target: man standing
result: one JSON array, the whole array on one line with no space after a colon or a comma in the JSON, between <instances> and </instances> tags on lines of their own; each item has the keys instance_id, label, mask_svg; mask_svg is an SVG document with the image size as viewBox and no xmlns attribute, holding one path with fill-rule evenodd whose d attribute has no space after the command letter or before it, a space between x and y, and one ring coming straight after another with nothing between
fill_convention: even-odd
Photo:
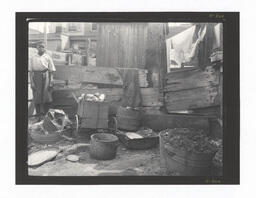
<instances>
[{"instance_id":1,"label":"man standing","mask_svg":"<svg viewBox=\"0 0 256 198\"><path fill-rule=\"evenodd\" d=\"M52 88L53 84L52 81L53 79L52 72L56 71L55 67L51 58L48 54L45 53L45 44L41 43L37 45L37 47L38 53L32 57L29 63L29 68L31 84L31 87L33 91L33 98L36 110L36 113L39 118L47 113L49 109L50 105L52 101Z\"/></svg>"}]
</instances>

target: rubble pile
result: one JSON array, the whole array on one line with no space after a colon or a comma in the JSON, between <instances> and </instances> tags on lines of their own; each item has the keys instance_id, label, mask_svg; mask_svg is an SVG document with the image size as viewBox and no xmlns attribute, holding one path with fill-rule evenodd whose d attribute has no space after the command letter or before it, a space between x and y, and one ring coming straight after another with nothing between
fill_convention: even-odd
<instances>
[{"instance_id":1,"label":"rubble pile","mask_svg":"<svg viewBox=\"0 0 256 198\"><path fill-rule=\"evenodd\" d=\"M211 143L211 139L205 134L205 132L198 130L183 128L185 129L169 129L165 130L166 132L164 136L165 141L169 143L172 147L188 152L197 153L211 153L216 152L216 147L215 145Z\"/></svg>"}]
</instances>

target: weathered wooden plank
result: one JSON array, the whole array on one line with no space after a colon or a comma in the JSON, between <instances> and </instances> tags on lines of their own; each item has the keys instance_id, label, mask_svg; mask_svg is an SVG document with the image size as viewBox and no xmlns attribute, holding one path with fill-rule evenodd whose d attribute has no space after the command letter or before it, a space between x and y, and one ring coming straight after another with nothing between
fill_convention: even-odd
<instances>
[{"instance_id":1,"label":"weathered wooden plank","mask_svg":"<svg viewBox=\"0 0 256 198\"><path fill-rule=\"evenodd\" d=\"M126 70L138 70L139 79L139 83L140 87L148 87L149 83L148 85L147 77L148 71L146 69L130 68L122 68L118 67L117 69L121 72L122 72Z\"/></svg>"},{"instance_id":2,"label":"weathered wooden plank","mask_svg":"<svg viewBox=\"0 0 256 198\"><path fill-rule=\"evenodd\" d=\"M97 47L97 60L96 58L97 66L100 65L107 67L128 67L141 68L145 68L146 39L145 38L147 35L144 34L144 32L147 28L147 23L100 23L98 33L98 42L100 39L101 43Z\"/></svg>"},{"instance_id":3,"label":"weathered wooden plank","mask_svg":"<svg viewBox=\"0 0 256 198\"><path fill-rule=\"evenodd\" d=\"M105 94L106 96L105 100L106 102L122 100L121 99L123 91L122 89L118 88L110 89L112 88L95 89L91 89L81 88L79 89L69 89L55 90L52 95L53 97L53 102L56 104L66 105L75 103L75 101L73 95L73 94L77 97L81 96L83 94L93 94L98 93Z\"/></svg>"},{"instance_id":4,"label":"weathered wooden plank","mask_svg":"<svg viewBox=\"0 0 256 198\"><path fill-rule=\"evenodd\" d=\"M56 71L54 74L54 78L57 80L72 80L78 82L83 82L94 83L112 85L117 85L122 86L123 82L119 72L117 70L135 69L139 71L139 79L140 87L148 87L147 74L147 70L143 69L131 68L120 68L100 67L96 67L90 66L86 67L78 66L73 66L57 65L56 67Z\"/></svg>"},{"instance_id":5,"label":"weathered wooden plank","mask_svg":"<svg viewBox=\"0 0 256 198\"><path fill-rule=\"evenodd\" d=\"M221 116L221 108L219 104L218 106L214 106L208 107L203 108L193 109L193 113L196 114L205 115L213 117L217 117L220 118Z\"/></svg>"},{"instance_id":6,"label":"weathered wooden plank","mask_svg":"<svg viewBox=\"0 0 256 198\"><path fill-rule=\"evenodd\" d=\"M57 105L68 105L75 104L75 101L73 97L72 93L77 97L84 93L85 94L92 93L90 94L98 93L96 92L101 93L106 95L105 101L107 102L116 101L120 101L122 97L123 93L123 89L119 88L112 88L92 89L81 88L79 89L66 89L54 90L53 95L53 103ZM141 88L142 100L142 106L149 107L156 106L158 107L163 105L163 102L159 101L159 95L158 90L151 88Z\"/></svg>"},{"instance_id":7,"label":"weathered wooden plank","mask_svg":"<svg viewBox=\"0 0 256 198\"><path fill-rule=\"evenodd\" d=\"M181 71L171 72L167 74L166 78L167 80L166 85L164 90L168 92L169 91L174 91L188 89L196 88L198 87L215 86L219 84L219 71L214 69L213 67L209 66L210 67L206 67L206 69L202 71L202 70L198 68L185 71Z\"/></svg>"},{"instance_id":8,"label":"weathered wooden plank","mask_svg":"<svg viewBox=\"0 0 256 198\"><path fill-rule=\"evenodd\" d=\"M155 114L160 115L158 114L163 114L165 113L160 110L161 107L159 106L153 106L151 107L142 107L141 110L143 114Z\"/></svg>"},{"instance_id":9,"label":"weathered wooden plank","mask_svg":"<svg viewBox=\"0 0 256 198\"><path fill-rule=\"evenodd\" d=\"M120 75L117 70L113 68L99 67L89 66L85 67L81 66L67 66L63 65L59 66L57 64L56 68L56 72L53 73L55 79L64 80L72 80L78 82L98 83L100 84L119 85L123 85L123 82Z\"/></svg>"},{"instance_id":10,"label":"weathered wooden plank","mask_svg":"<svg viewBox=\"0 0 256 198\"><path fill-rule=\"evenodd\" d=\"M182 90L173 92L167 92L165 95L165 101L166 107L168 111L179 110L183 110L200 108L219 105L220 103L218 92L218 86L211 86L209 87L201 87L193 89Z\"/></svg>"},{"instance_id":11,"label":"weathered wooden plank","mask_svg":"<svg viewBox=\"0 0 256 198\"><path fill-rule=\"evenodd\" d=\"M149 88L141 88L142 100L142 106L146 106L150 107L155 106L163 106L163 102L158 99L162 97L161 96L158 90L159 89Z\"/></svg>"},{"instance_id":12,"label":"weathered wooden plank","mask_svg":"<svg viewBox=\"0 0 256 198\"><path fill-rule=\"evenodd\" d=\"M203 116L182 115L174 114L155 114L148 115L150 114L145 114L142 116L142 120L143 126L149 127L155 131L160 131L169 128L189 128L202 129L206 131L207 132L209 132L209 121L207 117Z\"/></svg>"}]
</instances>

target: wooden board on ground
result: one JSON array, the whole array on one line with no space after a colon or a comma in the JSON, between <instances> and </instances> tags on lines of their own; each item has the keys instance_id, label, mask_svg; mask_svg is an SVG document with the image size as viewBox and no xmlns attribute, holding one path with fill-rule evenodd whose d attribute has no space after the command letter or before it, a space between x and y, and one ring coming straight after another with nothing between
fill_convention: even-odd
<instances>
[{"instance_id":1,"label":"wooden board on ground","mask_svg":"<svg viewBox=\"0 0 256 198\"><path fill-rule=\"evenodd\" d=\"M154 114L148 115L150 114L144 114L142 117L142 121L143 125L152 129L155 131L160 131L169 128L189 128L202 129L209 133L209 121L208 117L204 116L185 115L173 114L164 114L160 115L158 114Z\"/></svg>"}]
</instances>

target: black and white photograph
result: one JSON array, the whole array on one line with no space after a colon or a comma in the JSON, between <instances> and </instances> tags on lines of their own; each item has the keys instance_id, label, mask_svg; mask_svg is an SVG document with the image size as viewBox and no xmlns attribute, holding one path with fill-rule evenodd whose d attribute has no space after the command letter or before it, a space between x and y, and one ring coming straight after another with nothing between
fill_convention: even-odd
<instances>
[{"instance_id":1,"label":"black and white photograph","mask_svg":"<svg viewBox=\"0 0 256 198\"><path fill-rule=\"evenodd\" d=\"M36 22L30 21L28 25L28 122L27 163L29 176L222 176L223 158L222 82L223 60L223 24L211 22L111 22Z\"/></svg>"},{"instance_id":2,"label":"black and white photograph","mask_svg":"<svg viewBox=\"0 0 256 198\"><path fill-rule=\"evenodd\" d=\"M255 55L256 31L254 24L256 14L253 1L225 0L206 1L132 0L127 1L109 0L100 0L88 1L80 0L66 1L62 0L26 1L10 0L1 4L1 70L0 74L1 100L1 149L1 197L8 198L59 198L99 198L159 198L189 198L252 197L255 191L256 165L255 150L256 128L255 121L256 103L255 80L256 68L253 63Z\"/></svg>"},{"instance_id":3,"label":"black and white photograph","mask_svg":"<svg viewBox=\"0 0 256 198\"><path fill-rule=\"evenodd\" d=\"M136 13L132 12L122 13L70 13L16 13L16 20L16 168L16 183L21 184L213 184L239 184L239 36L239 13L180 13Z\"/></svg>"}]
</instances>

